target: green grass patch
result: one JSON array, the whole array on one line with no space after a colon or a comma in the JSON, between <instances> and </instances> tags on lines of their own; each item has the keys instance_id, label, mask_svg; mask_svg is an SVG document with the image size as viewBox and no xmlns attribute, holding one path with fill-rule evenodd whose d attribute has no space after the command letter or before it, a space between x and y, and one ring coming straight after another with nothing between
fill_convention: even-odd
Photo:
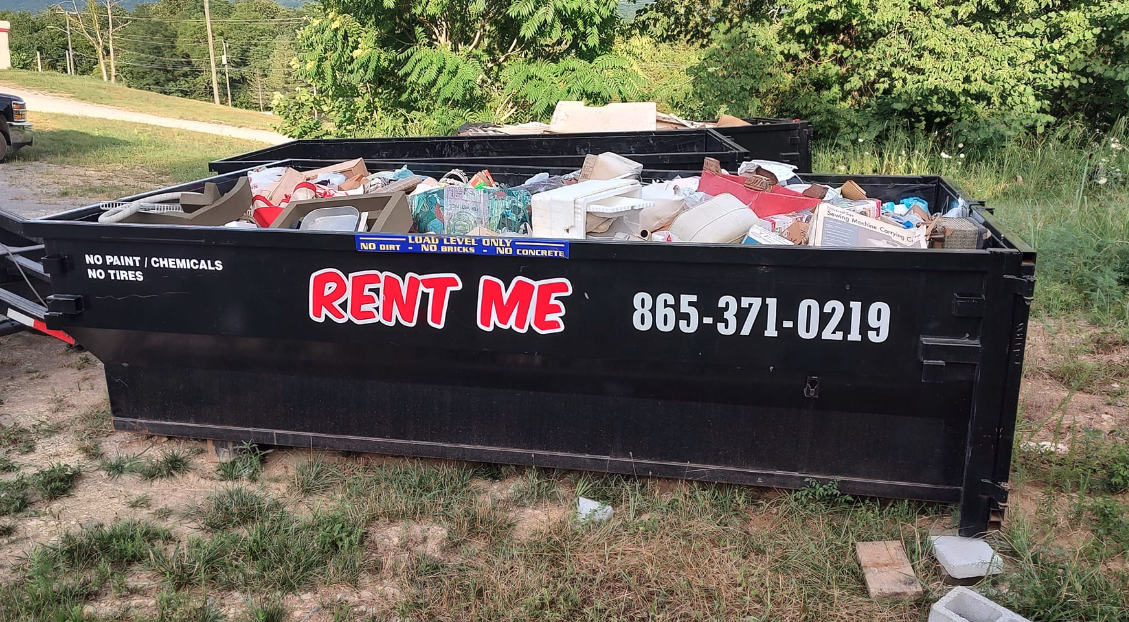
<instances>
[{"instance_id":1,"label":"green grass patch","mask_svg":"<svg viewBox=\"0 0 1129 622\"><path fill-rule=\"evenodd\" d=\"M0 447L13 450L24 454L34 452L36 445L35 434L32 429L19 424L0 424Z\"/></svg>"},{"instance_id":2,"label":"green grass patch","mask_svg":"<svg viewBox=\"0 0 1129 622\"><path fill-rule=\"evenodd\" d=\"M22 468L19 464L12 460L9 456L4 455L0 457L0 473L13 473L17 472Z\"/></svg>"},{"instance_id":3,"label":"green grass patch","mask_svg":"<svg viewBox=\"0 0 1129 622\"><path fill-rule=\"evenodd\" d=\"M550 501L560 501L564 498L557 486L558 472L538 468L527 468L522 476L510 490L509 498L515 505L527 506Z\"/></svg>"},{"instance_id":4,"label":"green grass patch","mask_svg":"<svg viewBox=\"0 0 1129 622\"><path fill-rule=\"evenodd\" d=\"M263 143L183 130L118 121L58 114L31 113L36 127L36 138L34 146L20 150L10 158L11 162L42 162L74 166L99 172L100 179L45 174L41 182L55 188L59 194L87 197L116 198L169 185L208 177L207 163L212 160L261 148Z\"/></svg>"},{"instance_id":5,"label":"green grass patch","mask_svg":"<svg viewBox=\"0 0 1129 622\"><path fill-rule=\"evenodd\" d=\"M268 498L257 492L243 487L232 487L217 490L211 493L194 514L204 528L213 531L230 529L248 524L259 520L268 514L279 513L283 508L277 500Z\"/></svg>"},{"instance_id":6,"label":"green grass patch","mask_svg":"<svg viewBox=\"0 0 1129 622\"><path fill-rule=\"evenodd\" d=\"M20 477L13 480L0 480L0 516L5 516L21 512L27 508L30 504L29 485L27 478Z\"/></svg>"},{"instance_id":7,"label":"green grass patch","mask_svg":"<svg viewBox=\"0 0 1129 622\"><path fill-rule=\"evenodd\" d=\"M135 474L145 480L150 480L170 478L189 472L191 468L191 459L200 453L200 449L178 448L165 449L158 457L145 457L140 454L134 455L119 455L112 458L101 460L99 467L112 478L119 477L126 474Z\"/></svg>"},{"instance_id":8,"label":"green grass patch","mask_svg":"<svg viewBox=\"0 0 1129 622\"><path fill-rule=\"evenodd\" d=\"M262 513L241 529L222 532L208 538L193 537L173 550L154 558L153 566L176 590L194 586L245 591L291 593L318 583L355 582L359 575L363 553L364 521L341 508L331 512L317 513L308 518L300 518L283 511Z\"/></svg>"},{"instance_id":9,"label":"green grass patch","mask_svg":"<svg viewBox=\"0 0 1129 622\"><path fill-rule=\"evenodd\" d=\"M1122 146L1129 138L1124 119L1103 135L1082 127L1064 124L1044 134L1017 139L999 148L979 148L974 145L952 145L943 137L893 133L878 142L868 141L845 146L829 141L816 143L813 157L815 171L834 173L896 175L900 174L943 175L955 181L973 198L987 200L1003 223L1014 233L1038 250L1036 312L1051 315L1082 313L1101 326L1126 326L1129 322L1129 152Z\"/></svg>"},{"instance_id":10,"label":"green grass patch","mask_svg":"<svg viewBox=\"0 0 1129 622\"><path fill-rule=\"evenodd\" d=\"M229 481L238 480L258 481L263 471L263 462L265 458L272 450L261 450L258 446L251 443L244 443L233 449L234 455L230 460L219 463L216 468L217 477L221 480Z\"/></svg>"},{"instance_id":11,"label":"green grass patch","mask_svg":"<svg viewBox=\"0 0 1129 622\"><path fill-rule=\"evenodd\" d=\"M285 622L288 614L288 610L278 595L270 595L252 599L244 615L240 618L240 622Z\"/></svg>"},{"instance_id":12,"label":"green grass patch","mask_svg":"<svg viewBox=\"0 0 1129 622\"><path fill-rule=\"evenodd\" d=\"M333 462L326 460L322 455L316 455L303 462L296 465L292 485L293 489L302 495L321 494L329 491L342 484L345 478L345 473L341 466Z\"/></svg>"},{"instance_id":13,"label":"green grass patch","mask_svg":"<svg viewBox=\"0 0 1129 622\"><path fill-rule=\"evenodd\" d=\"M150 559L155 547L172 539L169 530L146 523L130 520L107 526L100 524L75 532L66 533L55 543L35 549L29 556L18 577L0 586L0 619L18 622L48 620L78 620L83 605L130 566Z\"/></svg>"},{"instance_id":14,"label":"green grass patch","mask_svg":"<svg viewBox=\"0 0 1129 622\"><path fill-rule=\"evenodd\" d=\"M33 490L46 500L53 500L69 494L73 488L81 474L81 470L78 466L63 464L54 464L47 468L36 472L31 479Z\"/></svg>"},{"instance_id":15,"label":"green grass patch","mask_svg":"<svg viewBox=\"0 0 1129 622\"><path fill-rule=\"evenodd\" d=\"M1016 480L1045 482L1053 491L1098 494L1117 494L1129 490L1129 442L1118 433L1103 433L1097 430L1087 429L1068 438L1065 452L1046 450L1019 443L1015 450L1013 465Z\"/></svg>"},{"instance_id":16,"label":"green grass patch","mask_svg":"<svg viewBox=\"0 0 1129 622\"><path fill-rule=\"evenodd\" d=\"M165 95L106 82L94 76L73 76L60 73L11 70L0 76L0 87L7 85L68 97L81 101L170 118L213 123L254 129L271 130L276 119L270 115L196 100Z\"/></svg>"}]
</instances>

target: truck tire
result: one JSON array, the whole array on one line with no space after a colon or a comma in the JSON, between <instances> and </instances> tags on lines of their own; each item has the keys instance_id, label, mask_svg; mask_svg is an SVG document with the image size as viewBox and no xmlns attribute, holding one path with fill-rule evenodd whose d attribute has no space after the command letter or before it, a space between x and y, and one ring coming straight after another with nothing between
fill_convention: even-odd
<instances>
[{"instance_id":1,"label":"truck tire","mask_svg":"<svg viewBox=\"0 0 1129 622\"><path fill-rule=\"evenodd\" d=\"M7 122L0 119L0 162L5 162L10 144Z\"/></svg>"}]
</instances>

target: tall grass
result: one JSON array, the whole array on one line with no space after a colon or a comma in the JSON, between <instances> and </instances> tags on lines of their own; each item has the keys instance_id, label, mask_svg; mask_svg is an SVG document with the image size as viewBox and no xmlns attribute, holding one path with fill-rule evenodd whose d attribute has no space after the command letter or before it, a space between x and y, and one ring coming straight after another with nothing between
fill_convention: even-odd
<instances>
[{"instance_id":1,"label":"tall grass","mask_svg":"<svg viewBox=\"0 0 1129 622\"><path fill-rule=\"evenodd\" d=\"M842 148L829 142L816 146L815 171L857 174L941 174L953 180L973 198L984 199L1012 232L1038 250L1036 311L1048 314L1083 314L1101 326L1129 326L1129 128L1123 119L1107 133L1068 124L1039 136L1026 137L1004 145L982 146L952 142L945 136L893 133L878 141L857 142Z\"/></svg>"}]
</instances>

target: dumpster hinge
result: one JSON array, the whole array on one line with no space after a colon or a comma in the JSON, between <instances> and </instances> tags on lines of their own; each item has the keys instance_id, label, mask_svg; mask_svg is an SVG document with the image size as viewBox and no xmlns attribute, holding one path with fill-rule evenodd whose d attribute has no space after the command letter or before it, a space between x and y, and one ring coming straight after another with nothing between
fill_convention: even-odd
<instances>
[{"instance_id":1,"label":"dumpster hinge","mask_svg":"<svg viewBox=\"0 0 1129 622\"><path fill-rule=\"evenodd\" d=\"M985 479L981 481L980 494L991 499L1001 506L1006 506L1009 496L1010 488L1007 483L998 483Z\"/></svg>"},{"instance_id":2,"label":"dumpster hinge","mask_svg":"<svg viewBox=\"0 0 1129 622\"><path fill-rule=\"evenodd\" d=\"M958 294L954 294L952 305L952 315L960 317L983 317L985 308L985 297L980 295L965 296Z\"/></svg>"},{"instance_id":3,"label":"dumpster hinge","mask_svg":"<svg viewBox=\"0 0 1129 622\"><path fill-rule=\"evenodd\" d=\"M1036 278L1033 276L1026 276L1004 275L1005 286L1014 294L1024 297L1030 297L1034 295Z\"/></svg>"},{"instance_id":4,"label":"dumpster hinge","mask_svg":"<svg viewBox=\"0 0 1129 622\"><path fill-rule=\"evenodd\" d=\"M69 255L61 254L44 255L40 260L44 272L49 275L54 276L61 275L72 270L74 265L73 261Z\"/></svg>"}]
</instances>

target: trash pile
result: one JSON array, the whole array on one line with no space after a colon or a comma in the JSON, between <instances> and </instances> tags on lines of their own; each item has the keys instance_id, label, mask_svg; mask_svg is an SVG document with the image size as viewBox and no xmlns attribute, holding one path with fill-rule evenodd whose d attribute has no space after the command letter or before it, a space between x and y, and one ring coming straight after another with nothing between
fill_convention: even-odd
<instances>
[{"instance_id":1,"label":"trash pile","mask_svg":"<svg viewBox=\"0 0 1129 622\"><path fill-rule=\"evenodd\" d=\"M695 121L683 119L675 115L658 112L656 102L613 103L598 107L591 107L580 101L560 101L556 106L550 123L534 122L519 124L469 123L459 128L457 134L466 136L485 135L565 134L572 133L646 131L751 126L751 122L729 115L723 115L716 121Z\"/></svg>"},{"instance_id":2,"label":"trash pile","mask_svg":"<svg viewBox=\"0 0 1129 622\"><path fill-rule=\"evenodd\" d=\"M706 157L700 175L643 183L643 165L613 152L586 156L582 169L563 175L541 173L513 186L497 183L486 169L470 175L457 168L438 178L413 173L409 166L370 173L361 158L310 171L279 167L253 169L222 196L210 182L201 193L169 193L131 203L106 203L99 221L153 224L174 224L341 232L420 233L450 236L519 237L650 242L836 247L934 248L983 248L989 235L962 203L943 212L922 197L910 196L891 203L872 198L853 180L834 187L804 181L790 164L759 160L744 162L734 174L722 169L718 161Z\"/></svg>"}]
</instances>

